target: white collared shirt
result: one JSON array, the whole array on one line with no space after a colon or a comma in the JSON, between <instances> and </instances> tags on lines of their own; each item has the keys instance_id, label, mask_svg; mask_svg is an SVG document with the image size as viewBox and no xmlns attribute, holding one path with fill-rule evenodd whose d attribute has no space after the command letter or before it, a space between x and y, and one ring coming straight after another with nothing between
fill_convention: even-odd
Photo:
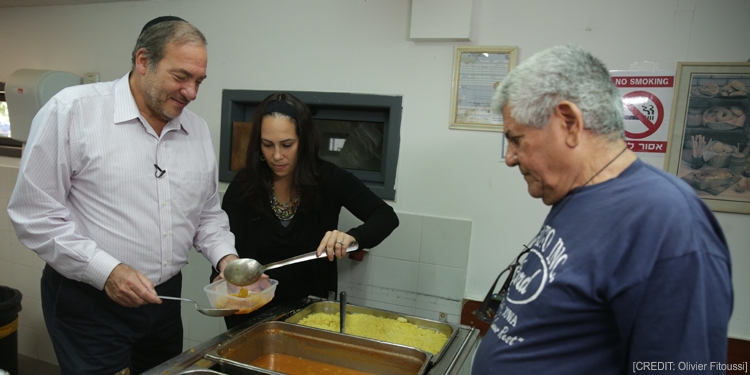
<instances>
[{"instance_id":1,"label":"white collared shirt","mask_svg":"<svg viewBox=\"0 0 750 375\"><path fill-rule=\"evenodd\" d=\"M228 218L220 206L216 160L208 127L205 121L187 109L178 117L169 121L159 137L138 110L126 75L115 81L69 87L54 96L36 115L23 153L16 185L8 206L8 212L19 240L65 277L88 283L102 290L109 275L116 265L124 263L143 273L157 286L175 275L187 264L189 250L193 246L215 266L222 257L234 253L234 235L229 231ZM154 163L167 172L161 178L156 178Z\"/></svg>"}]
</instances>

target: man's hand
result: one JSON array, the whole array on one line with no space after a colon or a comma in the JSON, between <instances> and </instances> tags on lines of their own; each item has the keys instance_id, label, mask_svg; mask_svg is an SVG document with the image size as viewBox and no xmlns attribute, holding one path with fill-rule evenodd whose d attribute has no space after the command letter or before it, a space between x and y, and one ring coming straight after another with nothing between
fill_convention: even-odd
<instances>
[{"instance_id":1,"label":"man's hand","mask_svg":"<svg viewBox=\"0 0 750 375\"><path fill-rule=\"evenodd\" d=\"M239 259L237 255L231 254L230 254L225 256L219 261L217 265L217 269L219 270L220 274L213 280L214 282L219 280L224 279L223 271L226 267L228 264L237 259Z\"/></svg>"},{"instance_id":2,"label":"man's hand","mask_svg":"<svg viewBox=\"0 0 750 375\"><path fill-rule=\"evenodd\" d=\"M129 266L121 263L114 268L106 281L104 289L108 296L114 301L122 306L134 308L142 305L151 303L160 304L161 300L155 296L157 295L153 284L146 276Z\"/></svg>"},{"instance_id":3,"label":"man's hand","mask_svg":"<svg viewBox=\"0 0 750 375\"><path fill-rule=\"evenodd\" d=\"M240 259L235 255L231 254L222 258L216 267L220 270L220 274L212 281L215 282L219 280L224 279L223 271L229 263L235 260ZM263 274L261 276L261 281L265 281L265 285L270 285L266 280L269 279L269 275ZM260 284L256 283L255 286ZM253 291L258 291L257 289ZM266 287L268 286L264 286L264 288Z\"/></svg>"}]
</instances>

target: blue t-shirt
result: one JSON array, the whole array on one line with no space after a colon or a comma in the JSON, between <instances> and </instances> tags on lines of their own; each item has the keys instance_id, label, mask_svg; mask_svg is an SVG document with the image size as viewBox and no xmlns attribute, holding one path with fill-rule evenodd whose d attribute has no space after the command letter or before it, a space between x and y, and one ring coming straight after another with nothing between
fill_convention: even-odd
<instances>
[{"instance_id":1,"label":"blue t-shirt","mask_svg":"<svg viewBox=\"0 0 750 375\"><path fill-rule=\"evenodd\" d=\"M711 367L711 361L724 365L727 359L727 328L733 305L730 257L723 233L713 214L692 189L675 177L637 160L616 178L591 186L576 189L553 206L522 265L517 269L507 296L476 352L472 374L621 374L637 372L680 373L724 373Z\"/></svg>"}]
</instances>

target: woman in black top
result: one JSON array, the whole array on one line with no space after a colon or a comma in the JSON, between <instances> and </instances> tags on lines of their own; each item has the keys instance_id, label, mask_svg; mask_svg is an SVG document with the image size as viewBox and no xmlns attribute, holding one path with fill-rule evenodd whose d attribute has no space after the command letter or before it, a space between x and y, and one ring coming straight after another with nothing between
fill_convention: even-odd
<instances>
[{"instance_id":1,"label":"woman in black top","mask_svg":"<svg viewBox=\"0 0 750 375\"><path fill-rule=\"evenodd\" d=\"M286 266L265 272L269 277L279 281L273 300L254 313L225 317L227 328L232 328L246 320L283 302L313 295L326 298L329 291L337 292L337 272L336 259L343 257L349 244L356 241L361 249L374 247L383 241L398 225L398 219L393 209L350 173L318 157L319 139L314 126L309 108L297 98L287 93L275 93L266 98L255 110L252 127L247 152L245 169L240 172L230 184L224 196L222 207L228 215L231 229L236 239L235 247L240 258L252 258L264 265L315 250L320 254L327 253L329 257ZM343 206L362 221L362 225L344 232L337 231L339 215ZM213 269L212 280L219 274Z\"/></svg>"}]
</instances>

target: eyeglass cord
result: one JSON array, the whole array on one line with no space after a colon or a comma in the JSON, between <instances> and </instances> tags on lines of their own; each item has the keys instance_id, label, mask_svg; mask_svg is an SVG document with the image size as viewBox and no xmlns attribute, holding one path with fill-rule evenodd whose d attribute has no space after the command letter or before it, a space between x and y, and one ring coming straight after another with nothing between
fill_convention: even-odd
<instances>
[{"instance_id":1,"label":"eyeglass cord","mask_svg":"<svg viewBox=\"0 0 750 375\"><path fill-rule=\"evenodd\" d=\"M498 298L498 306L502 303L512 282L513 276L517 267L520 265L520 260L523 255L531 251L530 246L537 237L538 233L525 245L523 245L524 249L518 254L514 261L499 274L489 290L487 295L478 309L473 312L476 317L485 322L490 323L494 317L495 311L489 308L490 301L494 299L493 296L496 285L500 278L505 272L509 273L497 294ZM580 188L587 186L591 181L619 158L628 148L627 146L621 151L603 167L588 179ZM546 222L551 222L553 218L557 215L572 198L578 190L574 190L567 200L562 203L560 207ZM493 316L488 315L490 312Z\"/></svg>"}]
</instances>

